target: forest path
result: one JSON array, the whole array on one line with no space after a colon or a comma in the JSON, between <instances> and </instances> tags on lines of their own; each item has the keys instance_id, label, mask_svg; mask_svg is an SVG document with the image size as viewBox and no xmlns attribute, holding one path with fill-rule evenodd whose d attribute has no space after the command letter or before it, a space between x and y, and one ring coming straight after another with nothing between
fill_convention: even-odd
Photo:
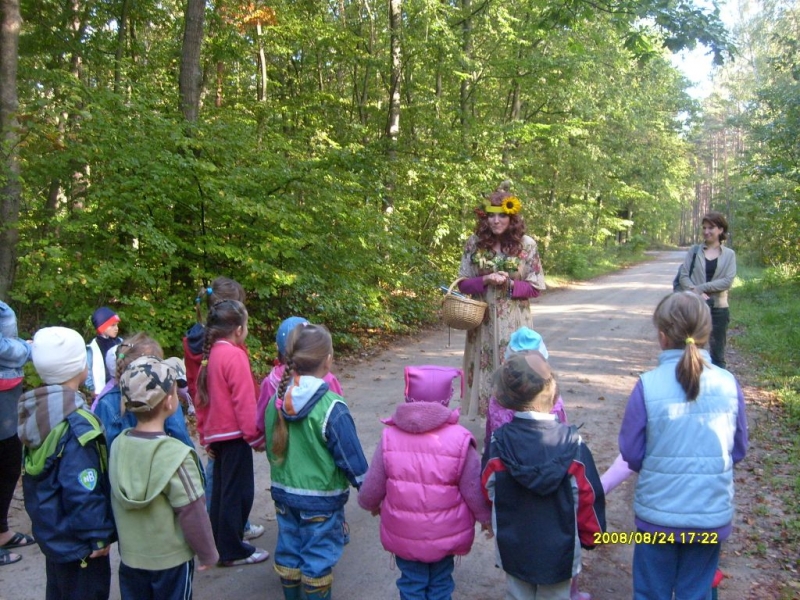
<instances>
[{"instance_id":1,"label":"forest path","mask_svg":"<svg viewBox=\"0 0 800 600\"><path fill-rule=\"evenodd\" d=\"M551 364L557 375L570 422L579 425L601 474L618 453L617 436L626 401L640 373L655 367L659 350L651 317L658 300L671 291L671 281L684 252L655 252L652 260L596 279L544 294L533 302L534 326L547 343ZM379 354L334 364L368 459L370 459L383 429L379 419L389 416L404 397L403 367L415 364L460 366L465 333L441 327L415 338L398 341ZM352 539L335 571L334 597L340 600L390 600L397 597L395 581L399 574L379 542L379 520L359 508L352 493L346 512ZM282 594L271 558L267 563L239 568L218 568L195 574L194 593L195 600L281 600ZM595 600L617 600L631 597L632 545L608 545L584 553L584 572L580 577L580 589L591 592ZM494 541L477 534L472 552L456 563L454 600L500 600L504 594L504 573L494 566ZM735 528L733 540L724 546L721 565L726 574L719 596L726 598L770 598L756 591L758 581L771 578L741 550L741 528ZM0 570L0 600L35 600L44 597L44 565L40 551L26 548L23 561ZM267 526L265 534L253 542L273 553L277 531L269 491L269 468L264 453L256 455L256 499L250 520ZM632 502L634 478L620 485L607 499L608 531L628 532L634 529ZM11 527L30 532L19 489L11 513ZM463 424L472 430L482 446L484 422L462 419ZM112 600L119 598L115 566L113 571ZM119 557L113 549L115 565ZM737 487L743 478L737 474Z\"/></svg>"}]
</instances>

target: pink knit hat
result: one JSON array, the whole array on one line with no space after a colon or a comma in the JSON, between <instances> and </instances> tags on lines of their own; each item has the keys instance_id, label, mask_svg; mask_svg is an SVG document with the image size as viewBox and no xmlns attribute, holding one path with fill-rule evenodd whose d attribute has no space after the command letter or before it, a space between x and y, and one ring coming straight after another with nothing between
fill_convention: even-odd
<instances>
[{"instance_id":1,"label":"pink knit hat","mask_svg":"<svg viewBox=\"0 0 800 600\"><path fill-rule=\"evenodd\" d=\"M462 369L449 367L430 365L420 365L405 367L405 396L406 402L438 402L447 407L453 395L453 380L458 376L461 380L461 386L460 397L463 397L464 378Z\"/></svg>"}]
</instances>

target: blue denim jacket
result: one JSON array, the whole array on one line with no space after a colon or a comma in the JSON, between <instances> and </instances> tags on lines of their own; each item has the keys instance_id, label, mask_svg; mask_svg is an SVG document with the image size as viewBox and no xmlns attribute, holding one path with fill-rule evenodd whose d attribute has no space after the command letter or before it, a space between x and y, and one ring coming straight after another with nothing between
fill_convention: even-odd
<instances>
[{"instance_id":1,"label":"blue denim jacket","mask_svg":"<svg viewBox=\"0 0 800 600\"><path fill-rule=\"evenodd\" d=\"M31 359L31 345L19 338L4 337L0 333L0 379L15 379L23 376L23 365Z\"/></svg>"}]
</instances>

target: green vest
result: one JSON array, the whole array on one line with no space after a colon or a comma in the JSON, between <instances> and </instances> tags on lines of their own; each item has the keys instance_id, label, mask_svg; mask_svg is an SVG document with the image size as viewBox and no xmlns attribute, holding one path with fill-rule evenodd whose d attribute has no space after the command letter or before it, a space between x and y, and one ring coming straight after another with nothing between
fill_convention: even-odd
<instances>
[{"instance_id":1,"label":"green vest","mask_svg":"<svg viewBox=\"0 0 800 600\"><path fill-rule=\"evenodd\" d=\"M269 403L265 415L266 449L270 464L272 485L288 493L306 496L337 496L349 491L349 483L343 471L337 467L331 454L326 445L325 428L330 412L336 403L344 401L338 394L328 391L315 405L305 418L295 421L286 421L288 432L288 441L283 461L279 461L272 451L272 437L278 417L274 397Z\"/></svg>"}]
</instances>

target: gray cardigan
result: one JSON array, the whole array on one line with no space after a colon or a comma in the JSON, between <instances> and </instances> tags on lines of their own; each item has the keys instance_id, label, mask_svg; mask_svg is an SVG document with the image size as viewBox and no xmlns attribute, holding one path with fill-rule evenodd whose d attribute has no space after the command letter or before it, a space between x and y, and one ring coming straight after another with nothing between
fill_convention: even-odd
<instances>
[{"instance_id":1,"label":"gray cardigan","mask_svg":"<svg viewBox=\"0 0 800 600\"><path fill-rule=\"evenodd\" d=\"M703 244L696 253L694 247L687 253L681 271L680 283L683 290L691 290L699 294L705 293L712 299L714 308L728 308L728 291L732 285L736 274L736 259L735 252L726 246L721 246L721 251L716 270L711 281L706 281L706 261L704 253L705 246ZM695 262L691 278L688 277L693 257Z\"/></svg>"}]
</instances>

